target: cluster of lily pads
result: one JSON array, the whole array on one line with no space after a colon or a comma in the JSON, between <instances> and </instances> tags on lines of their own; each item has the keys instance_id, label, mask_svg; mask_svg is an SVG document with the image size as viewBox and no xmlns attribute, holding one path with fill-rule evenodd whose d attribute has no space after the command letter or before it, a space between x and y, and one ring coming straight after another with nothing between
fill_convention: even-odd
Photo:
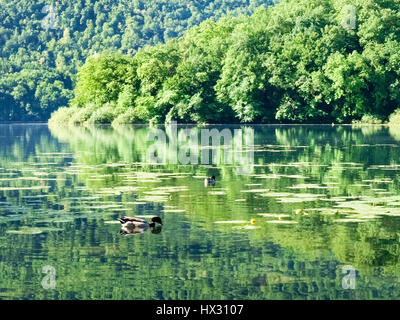
<instances>
[{"instance_id":1,"label":"cluster of lily pads","mask_svg":"<svg viewBox=\"0 0 400 320\"><path fill-rule=\"evenodd\" d=\"M151 210L145 211L147 205L161 213L182 213L193 214L194 208L191 204L199 191L203 200L229 202L237 206L244 204L241 217L245 217L247 211L247 219L213 221L218 224L238 224L237 228L256 229L262 221L268 224L296 224L302 221L297 218L318 215L332 216L331 221L336 223L355 222L359 223L385 216L400 216L400 198L395 194L396 186L390 189L387 187L394 184L393 175L388 177L384 173L392 173L400 170L400 164L384 165L380 164L364 167L363 163L343 162L320 163L305 161L296 161L285 163L254 163L255 170L242 181L234 182L242 190L235 190L230 183L225 183L221 175L217 179L217 187L204 189L201 183L209 169L222 173L221 168L210 165L201 165L204 174L193 173L190 169L182 170L185 166L177 166L176 170L171 170L160 165L149 166L142 162L117 161L106 163L89 163L85 160L91 152L95 158L95 152L85 150L74 154L66 152L40 153L35 156L35 161L13 163L13 168L0 168L0 192L11 195L18 199L18 203L0 202L0 219L22 219L28 217L33 227L26 226L7 232L15 234L36 234L53 230L50 226L39 228L34 224L46 222L63 223L70 222L77 217L101 215L106 223L113 223L116 214L135 214L141 216L150 216ZM297 150L306 150L307 146L261 145L255 145L255 153L270 153L293 152ZM355 173L363 171L366 178L355 179L357 183L341 184L338 176L350 172ZM263 212L251 212L253 200L260 204ZM323 181L317 181L316 176L325 170ZM280 210L271 211L269 207L272 202ZM374 174L369 178L368 172L379 172L383 174Z\"/></svg>"}]
</instances>

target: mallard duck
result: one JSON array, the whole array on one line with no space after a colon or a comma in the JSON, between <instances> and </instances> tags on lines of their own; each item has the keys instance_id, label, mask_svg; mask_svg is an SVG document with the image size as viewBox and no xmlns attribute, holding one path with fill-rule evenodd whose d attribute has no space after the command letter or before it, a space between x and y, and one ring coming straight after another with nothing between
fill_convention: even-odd
<instances>
[{"instance_id":1,"label":"mallard duck","mask_svg":"<svg viewBox=\"0 0 400 320\"><path fill-rule=\"evenodd\" d=\"M161 228L162 224L162 221L160 217L152 217L151 222L147 222L146 220L138 218L130 217L125 217L123 218L118 218L118 219L121 223L122 227L120 231L121 235L122 234L143 233L146 230L150 228L153 233L154 230L154 233L158 233Z\"/></svg>"},{"instance_id":2,"label":"mallard duck","mask_svg":"<svg viewBox=\"0 0 400 320\"><path fill-rule=\"evenodd\" d=\"M209 177L204 180L204 185L207 186L214 186L215 184L215 176L211 176L213 177Z\"/></svg>"}]
</instances>

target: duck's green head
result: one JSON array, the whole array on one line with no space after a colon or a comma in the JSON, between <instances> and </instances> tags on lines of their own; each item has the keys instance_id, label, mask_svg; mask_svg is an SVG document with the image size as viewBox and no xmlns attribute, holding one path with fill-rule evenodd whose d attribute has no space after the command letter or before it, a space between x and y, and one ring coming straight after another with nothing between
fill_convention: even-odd
<instances>
[{"instance_id":1,"label":"duck's green head","mask_svg":"<svg viewBox=\"0 0 400 320\"><path fill-rule=\"evenodd\" d=\"M160 217L154 217L150 220L155 224L159 224L162 225L162 221Z\"/></svg>"}]
</instances>

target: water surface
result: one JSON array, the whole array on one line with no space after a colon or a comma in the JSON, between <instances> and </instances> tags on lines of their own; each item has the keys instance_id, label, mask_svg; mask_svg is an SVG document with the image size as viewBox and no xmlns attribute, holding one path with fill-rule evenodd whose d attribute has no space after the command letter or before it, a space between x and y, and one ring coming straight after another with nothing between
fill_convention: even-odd
<instances>
[{"instance_id":1,"label":"water surface","mask_svg":"<svg viewBox=\"0 0 400 320\"><path fill-rule=\"evenodd\" d=\"M277 126L232 127L228 130L242 129L245 135L254 136L254 163L240 172L243 163L191 164L150 164L146 161L149 127L142 126L113 129L109 127L78 128L49 128L45 125L0 125L0 298L5 299L398 299L400 292L399 278L400 274L400 184L400 129L383 127ZM161 216L164 225L161 232L122 236L116 218L127 215L144 217ZM43 289L43 266L52 266L56 272L55 289ZM343 283L345 265L355 269L355 289L346 289ZM212 175L217 177L217 184L211 188L204 187L203 178ZM249 144L243 143L243 153L249 150Z\"/></svg>"}]
</instances>

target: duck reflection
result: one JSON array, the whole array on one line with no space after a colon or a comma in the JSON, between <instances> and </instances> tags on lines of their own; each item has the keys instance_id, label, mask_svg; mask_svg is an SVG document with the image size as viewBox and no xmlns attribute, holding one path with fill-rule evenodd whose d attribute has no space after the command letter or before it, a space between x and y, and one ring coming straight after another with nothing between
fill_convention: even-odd
<instances>
[{"instance_id":1,"label":"duck reflection","mask_svg":"<svg viewBox=\"0 0 400 320\"><path fill-rule=\"evenodd\" d=\"M126 217L117 219L121 222L121 227L120 234L124 235L137 234L143 234L146 230L150 229L151 232L157 234L161 232L162 228L162 221L160 217L153 217L150 223L143 219L131 217Z\"/></svg>"}]
</instances>

